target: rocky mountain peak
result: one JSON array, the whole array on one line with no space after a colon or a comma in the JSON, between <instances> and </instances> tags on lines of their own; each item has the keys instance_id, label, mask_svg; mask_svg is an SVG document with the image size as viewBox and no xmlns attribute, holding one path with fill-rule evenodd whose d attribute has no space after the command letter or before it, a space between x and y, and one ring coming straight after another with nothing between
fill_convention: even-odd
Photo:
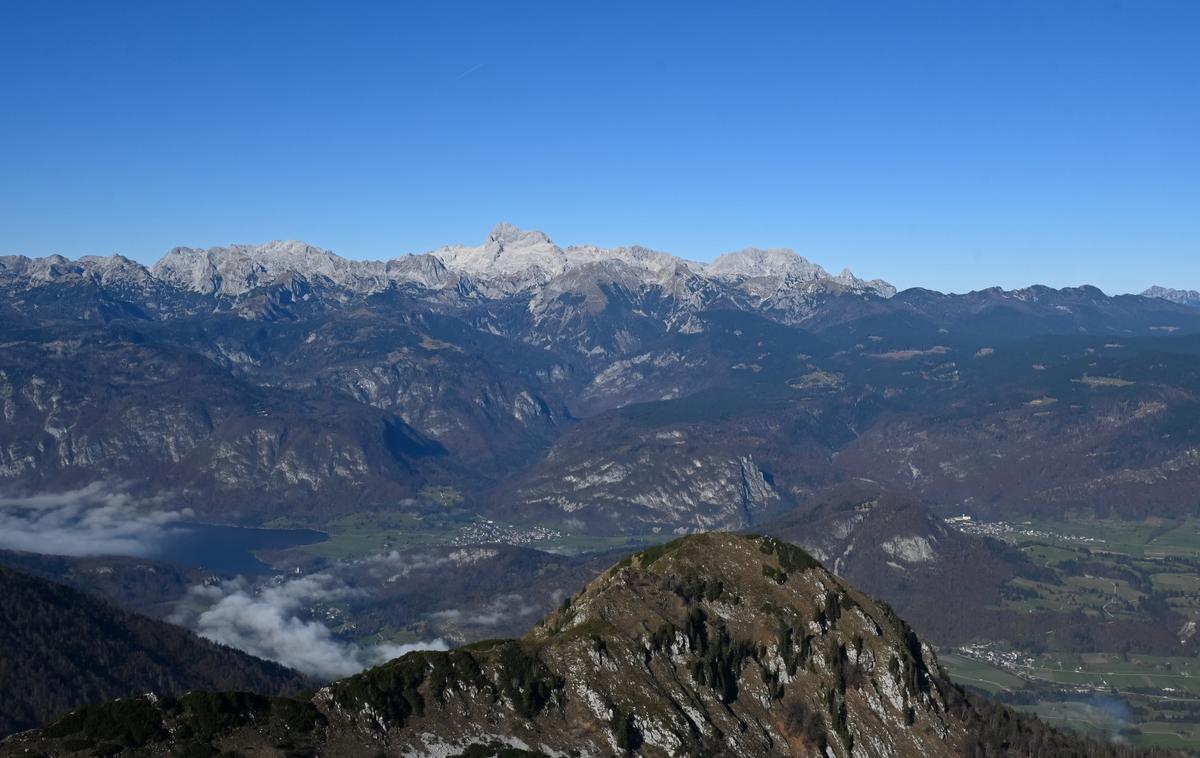
<instances>
[{"instance_id":1,"label":"rocky mountain peak","mask_svg":"<svg viewBox=\"0 0 1200 758\"><path fill-rule=\"evenodd\" d=\"M714 260L707 268L708 272L720 277L736 278L773 277L789 277L800 280L826 279L830 278L829 274L820 266L811 262L789 249L769 249L747 248L740 251L723 254Z\"/></svg>"},{"instance_id":2,"label":"rocky mountain peak","mask_svg":"<svg viewBox=\"0 0 1200 758\"><path fill-rule=\"evenodd\" d=\"M494 296L504 296L542 285L567 269L566 255L544 233L537 231L524 231L504 221L493 228L484 244L476 247L464 246L449 246L433 251L432 255L439 259L449 270L468 277L479 285L487 293Z\"/></svg>"},{"instance_id":3,"label":"rocky mountain peak","mask_svg":"<svg viewBox=\"0 0 1200 758\"><path fill-rule=\"evenodd\" d=\"M375 270L383 264L366 264L345 259L330 251L296 240L277 240L257 245L233 245L203 249L179 247L173 249L149 269L155 277L180 288L208 295L238 296L258 287L276 281L285 274L298 275L310 280L323 278L339 286L367 291L377 288Z\"/></svg>"},{"instance_id":4,"label":"rocky mountain peak","mask_svg":"<svg viewBox=\"0 0 1200 758\"><path fill-rule=\"evenodd\" d=\"M1200 307L1200 291L1168 288L1159 286L1153 286L1141 293L1143 297L1148 297L1166 300L1179 304Z\"/></svg>"},{"instance_id":5,"label":"rocky mountain peak","mask_svg":"<svg viewBox=\"0 0 1200 758\"><path fill-rule=\"evenodd\" d=\"M552 244L552 240L545 233L535 230L523 230L508 222L499 222L489 233L487 243L494 243L501 247L512 246L516 247L540 244Z\"/></svg>"},{"instance_id":6,"label":"rocky mountain peak","mask_svg":"<svg viewBox=\"0 0 1200 758\"><path fill-rule=\"evenodd\" d=\"M704 271L717 279L734 282L754 297L767 297L779 303L779 295L798 292L807 288L821 287L823 283L831 283L851 291L866 292L885 298L893 296L897 291L893 286L880 280L866 281L858 278L846 267L838 276L831 276L823 267L810 261L789 249L768 249L748 248L743 250L722 255L704 267Z\"/></svg>"},{"instance_id":7,"label":"rocky mountain peak","mask_svg":"<svg viewBox=\"0 0 1200 758\"><path fill-rule=\"evenodd\" d=\"M65 283L79 283L87 281L104 286L146 285L152 277L144 266L121 255L101 256L87 255L73 261L57 253L43 258L32 259L22 256L7 256L0 259L0 280L20 281L29 286Z\"/></svg>"}]
</instances>

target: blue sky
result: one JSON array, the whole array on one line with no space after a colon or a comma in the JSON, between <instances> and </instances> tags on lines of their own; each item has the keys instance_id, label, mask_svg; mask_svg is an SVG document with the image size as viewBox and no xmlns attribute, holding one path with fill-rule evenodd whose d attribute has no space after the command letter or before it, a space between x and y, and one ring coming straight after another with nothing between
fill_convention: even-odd
<instances>
[{"instance_id":1,"label":"blue sky","mask_svg":"<svg viewBox=\"0 0 1200 758\"><path fill-rule=\"evenodd\" d=\"M298 238L354 258L383 258L451 242L478 243L499 219L546 231L558 243L641 244L700 260L744 246L788 246L832 269L953 291L1003 285L1094 283L1109 292L1137 291L1152 283L1200 289L1200 2L998 2L587 3L79 2L8 0L0 4L0 253L124 254L149 263L169 248Z\"/></svg>"}]
</instances>

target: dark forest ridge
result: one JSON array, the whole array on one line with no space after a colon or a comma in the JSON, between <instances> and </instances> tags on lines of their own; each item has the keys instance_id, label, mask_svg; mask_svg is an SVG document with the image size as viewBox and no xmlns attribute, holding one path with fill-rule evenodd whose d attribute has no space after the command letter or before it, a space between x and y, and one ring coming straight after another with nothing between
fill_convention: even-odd
<instances>
[{"instance_id":1,"label":"dark forest ridge","mask_svg":"<svg viewBox=\"0 0 1200 758\"><path fill-rule=\"evenodd\" d=\"M0 736L31 728L80 705L150 692L179 695L194 689L236 689L271 694L295 693L313 683L290 669L202 639L188 630L119 609L69 587L0 567L0 648L4 664L0 665Z\"/></svg>"}]
</instances>

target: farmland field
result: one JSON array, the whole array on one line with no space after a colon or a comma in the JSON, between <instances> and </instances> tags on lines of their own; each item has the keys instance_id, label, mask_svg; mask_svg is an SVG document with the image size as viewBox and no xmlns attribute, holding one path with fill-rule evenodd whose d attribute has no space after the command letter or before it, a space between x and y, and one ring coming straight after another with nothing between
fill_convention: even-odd
<instances>
[{"instance_id":1,"label":"farmland field","mask_svg":"<svg viewBox=\"0 0 1200 758\"><path fill-rule=\"evenodd\" d=\"M1152 518L1136 522L1096 519L966 525L963 530L998 538L1018 548L1032 562L1048 571L1034 579L1017 577L1008 583L1001 607L1018 612L1065 612L1096 620L1097 628L1123 623L1152 621L1174 635L1173 650L1156 650L1154 655L1126 644L1090 653L1068 653L1058 649L1020 651L997 639L941 653L941 661L953 678L1054 723L1097 735L1200 753L1200 672L1195 622L1200 622L1200 518Z\"/></svg>"}]
</instances>

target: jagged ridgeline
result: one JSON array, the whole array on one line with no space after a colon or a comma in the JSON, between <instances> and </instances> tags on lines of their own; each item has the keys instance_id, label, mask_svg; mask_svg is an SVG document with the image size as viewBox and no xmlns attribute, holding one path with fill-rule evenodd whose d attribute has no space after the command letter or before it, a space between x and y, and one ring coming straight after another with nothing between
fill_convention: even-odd
<instances>
[{"instance_id":1,"label":"jagged ridgeline","mask_svg":"<svg viewBox=\"0 0 1200 758\"><path fill-rule=\"evenodd\" d=\"M522 639L481 642L451 651L414 653L323 688L306 700L198 692L175 699L148 696L79 709L37 731L10 738L0 751L6 755L77 753L301 755L599 756L630 754L650 756L959 756L1114 756L1144 753L1055 731L1033 718L967 694L949 682L932 651L893 611L831 575L803 550L771 538L713 533L686 537L627 558L603 573Z\"/></svg>"}]
</instances>

